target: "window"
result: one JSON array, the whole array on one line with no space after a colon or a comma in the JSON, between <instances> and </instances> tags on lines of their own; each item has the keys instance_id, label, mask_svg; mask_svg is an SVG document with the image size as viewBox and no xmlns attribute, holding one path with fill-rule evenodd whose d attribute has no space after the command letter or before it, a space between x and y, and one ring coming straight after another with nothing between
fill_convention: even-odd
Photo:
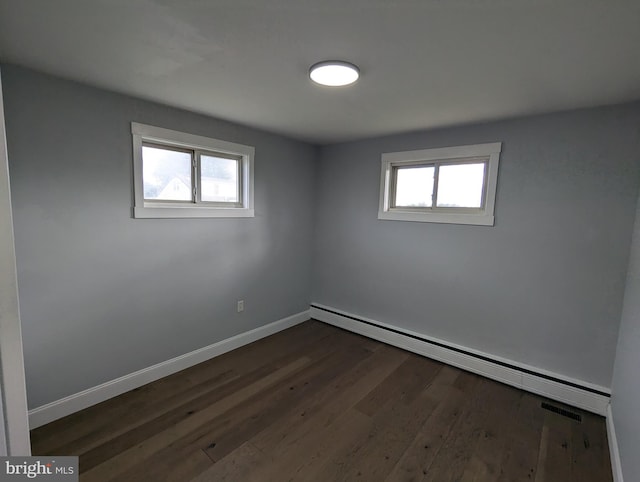
<instances>
[{"instance_id":1,"label":"window","mask_svg":"<svg viewBox=\"0 0 640 482\"><path fill-rule=\"evenodd\" d=\"M499 159L501 143L485 144L382 154L382 168L380 202L378 218L388 220L486 225L494 225L494 209Z\"/></svg>"},{"instance_id":2,"label":"window","mask_svg":"<svg viewBox=\"0 0 640 482\"><path fill-rule=\"evenodd\" d=\"M221 217L253 217L253 164L254 148L238 144L136 123L132 123L134 170L134 218Z\"/></svg>"}]
</instances>

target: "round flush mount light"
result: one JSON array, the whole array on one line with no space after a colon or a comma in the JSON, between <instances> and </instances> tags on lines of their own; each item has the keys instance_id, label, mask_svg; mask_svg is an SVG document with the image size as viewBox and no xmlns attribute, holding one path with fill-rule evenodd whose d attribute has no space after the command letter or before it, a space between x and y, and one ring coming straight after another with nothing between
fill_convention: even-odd
<instances>
[{"instance_id":1,"label":"round flush mount light","mask_svg":"<svg viewBox=\"0 0 640 482\"><path fill-rule=\"evenodd\" d=\"M357 66L348 62L342 61L323 61L312 65L309 70L309 75L312 80L320 85L336 87L349 85L357 81L359 77L359 70Z\"/></svg>"}]
</instances>

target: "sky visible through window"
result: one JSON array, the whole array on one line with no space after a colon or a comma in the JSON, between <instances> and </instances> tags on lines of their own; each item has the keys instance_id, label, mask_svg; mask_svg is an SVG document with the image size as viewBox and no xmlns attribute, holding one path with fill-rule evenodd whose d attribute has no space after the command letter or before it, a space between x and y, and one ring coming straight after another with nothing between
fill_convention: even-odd
<instances>
[{"instance_id":1,"label":"sky visible through window","mask_svg":"<svg viewBox=\"0 0 640 482\"><path fill-rule=\"evenodd\" d=\"M457 207L478 208L482 207L482 195L485 165L484 163L473 164L441 165L439 169L439 174L437 202L437 207Z\"/></svg>"},{"instance_id":2,"label":"sky visible through window","mask_svg":"<svg viewBox=\"0 0 640 482\"><path fill-rule=\"evenodd\" d=\"M405 207L431 207L435 168L432 166L427 167L420 167L402 168L397 170L395 205Z\"/></svg>"},{"instance_id":3,"label":"sky visible through window","mask_svg":"<svg viewBox=\"0 0 640 482\"><path fill-rule=\"evenodd\" d=\"M467 163L469 164L440 165L438 177L437 198L437 207L481 208L485 170L485 163ZM396 172L395 207L432 207L433 198L435 167L431 166L399 167Z\"/></svg>"}]
</instances>

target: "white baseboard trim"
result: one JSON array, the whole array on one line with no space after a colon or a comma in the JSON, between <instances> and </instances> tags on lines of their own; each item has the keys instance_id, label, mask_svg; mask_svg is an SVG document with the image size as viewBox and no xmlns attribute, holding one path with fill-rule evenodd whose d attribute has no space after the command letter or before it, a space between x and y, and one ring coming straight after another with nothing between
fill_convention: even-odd
<instances>
[{"instance_id":1,"label":"white baseboard trim","mask_svg":"<svg viewBox=\"0 0 640 482\"><path fill-rule=\"evenodd\" d=\"M615 428L611 404L607 406L606 421L607 435L610 455L613 478L613 482L623 482L623 476L621 463Z\"/></svg>"},{"instance_id":2,"label":"white baseboard trim","mask_svg":"<svg viewBox=\"0 0 640 482\"><path fill-rule=\"evenodd\" d=\"M29 424L31 429L38 427L111 398L182 370L263 338L303 322L310 318L310 311L307 310L213 344L110 381L36 408L29 411Z\"/></svg>"},{"instance_id":3,"label":"white baseboard trim","mask_svg":"<svg viewBox=\"0 0 640 482\"><path fill-rule=\"evenodd\" d=\"M510 360L414 332L316 303L310 308L312 318L377 340L463 369L515 387L601 415L606 416L610 398L610 389ZM601 393L593 393L590 389Z\"/></svg>"}]
</instances>

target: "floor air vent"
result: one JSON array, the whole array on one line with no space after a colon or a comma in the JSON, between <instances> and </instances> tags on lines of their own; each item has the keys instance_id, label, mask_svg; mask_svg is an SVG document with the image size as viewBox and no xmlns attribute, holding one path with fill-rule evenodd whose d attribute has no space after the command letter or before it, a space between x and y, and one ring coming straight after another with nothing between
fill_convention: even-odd
<instances>
[{"instance_id":1,"label":"floor air vent","mask_svg":"<svg viewBox=\"0 0 640 482\"><path fill-rule=\"evenodd\" d=\"M579 422L582 422L582 417L578 414L561 408L544 402L542 402L541 405L542 408L558 414Z\"/></svg>"}]
</instances>

